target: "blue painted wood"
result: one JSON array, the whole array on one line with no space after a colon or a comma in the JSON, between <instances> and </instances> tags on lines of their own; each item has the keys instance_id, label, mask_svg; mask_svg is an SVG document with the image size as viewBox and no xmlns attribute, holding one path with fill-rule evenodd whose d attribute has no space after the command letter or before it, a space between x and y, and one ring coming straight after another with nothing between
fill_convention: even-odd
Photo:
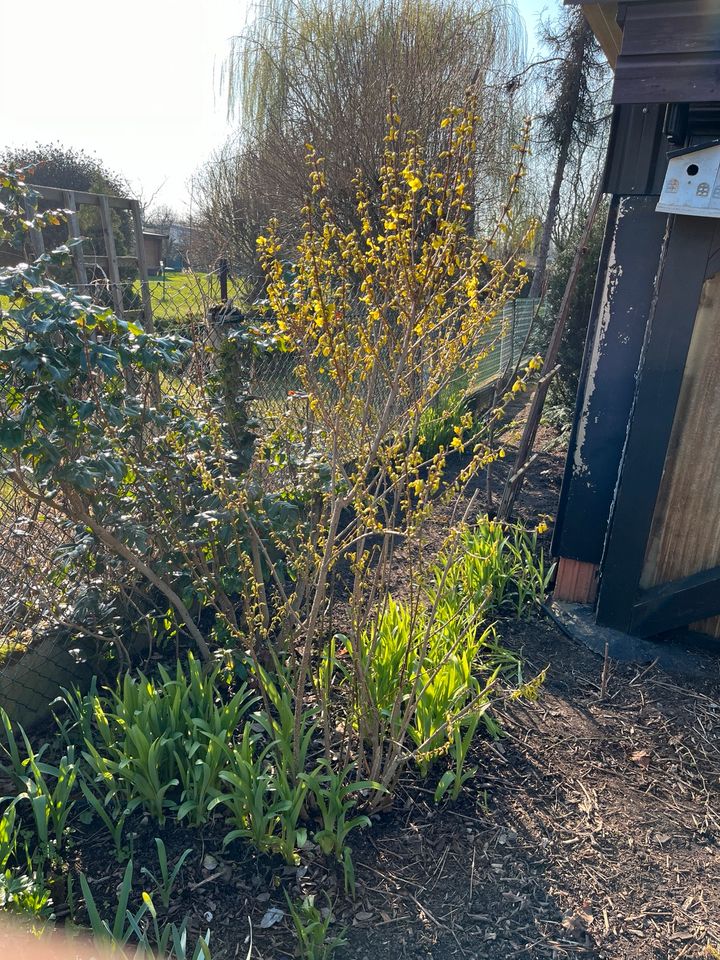
<instances>
[{"instance_id":1,"label":"blue painted wood","mask_svg":"<svg viewBox=\"0 0 720 960\"><path fill-rule=\"evenodd\" d=\"M614 200L608 223L601 262L600 281L596 289L578 396L578 400L563 482L556 529L552 547L554 555L600 564L634 395L636 374L648 319L659 258L667 217L655 213L656 197L629 197Z\"/></svg>"}]
</instances>

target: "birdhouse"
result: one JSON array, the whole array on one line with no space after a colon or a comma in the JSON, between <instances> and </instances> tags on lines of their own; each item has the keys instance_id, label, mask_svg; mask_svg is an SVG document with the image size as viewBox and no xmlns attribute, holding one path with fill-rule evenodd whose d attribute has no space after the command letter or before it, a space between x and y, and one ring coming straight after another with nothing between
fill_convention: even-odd
<instances>
[{"instance_id":1,"label":"birdhouse","mask_svg":"<svg viewBox=\"0 0 720 960\"><path fill-rule=\"evenodd\" d=\"M668 154L668 165L657 209L658 212L707 217L720 217L720 142L714 141L686 149L673 151Z\"/></svg>"},{"instance_id":2,"label":"birdhouse","mask_svg":"<svg viewBox=\"0 0 720 960\"><path fill-rule=\"evenodd\" d=\"M609 206L553 543L558 566L553 606L571 633L573 619L614 649L676 630L720 640L720 191L720 2L705 0L565 0L580 4L613 68L613 117L603 184Z\"/></svg>"}]
</instances>

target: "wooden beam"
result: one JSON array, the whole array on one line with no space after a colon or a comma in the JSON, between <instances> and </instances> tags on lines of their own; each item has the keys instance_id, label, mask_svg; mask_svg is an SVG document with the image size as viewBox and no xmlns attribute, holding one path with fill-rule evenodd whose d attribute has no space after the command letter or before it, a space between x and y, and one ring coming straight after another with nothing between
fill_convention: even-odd
<instances>
[{"instance_id":1,"label":"wooden beam","mask_svg":"<svg viewBox=\"0 0 720 960\"><path fill-rule=\"evenodd\" d=\"M711 54L699 55L685 61L677 60L668 65L666 57L660 55L653 59L647 57L627 58L621 57L617 65L612 97L613 104L631 103L708 102L720 100L720 51Z\"/></svg>"},{"instance_id":2,"label":"wooden beam","mask_svg":"<svg viewBox=\"0 0 720 960\"><path fill-rule=\"evenodd\" d=\"M614 108L604 174L604 188L607 193L623 196L660 196L668 163L667 156L668 144L665 128L666 104L619 104ZM661 215L656 215L664 229L665 218Z\"/></svg>"},{"instance_id":3,"label":"wooden beam","mask_svg":"<svg viewBox=\"0 0 720 960\"><path fill-rule=\"evenodd\" d=\"M629 3L625 0L622 49L616 64L612 103L669 103L708 102L720 99L720 10L717 3L706 0L662 0L658 2Z\"/></svg>"},{"instance_id":4,"label":"wooden beam","mask_svg":"<svg viewBox=\"0 0 720 960\"><path fill-rule=\"evenodd\" d=\"M635 382L652 302L655 280L665 233L666 217L655 213L656 197L623 197L612 199L601 255L569 444L552 545L552 555L599 564L602 558L634 396Z\"/></svg>"},{"instance_id":5,"label":"wooden beam","mask_svg":"<svg viewBox=\"0 0 720 960\"><path fill-rule=\"evenodd\" d=\"M634 635L644 637L679 628L720 614L720 565L712 569L643 591L639 599L633 606L630 632Z\"/></svg>"},{"instance_id":6,"label":"wooden beam","mask_svg":"<svg viewBox=\"0 0 720 960\"><path fill-rule=\"evenodd\" d=\"M120 275L116 251L111 214L108 198L104 195L99 195L99 204L103 234L108 262L108 277L110 282L113 301L118 317L123 318L123 301Z\"/></svg>"},{"instance_id":7,"label":"wooden beam","mask_svg":"<svg viewBox=\"0 0 720 960\"><path fill-rule=\"evenodd\" d=\"M63 191L63 203L68 212L68 239L72 241L81 237L75 194L72 190ZM79 287L84 291L88 284L86 267L82 243L77 243L71 247L75 276Z\"/></svg>"},{"instance_id":8,"label":"wooden beam","mask_svg":"<svg viewBox=\"0 0 720 960\"><path fill-rule=\"evenodd\" d=\"M606 57L611 68L614 69L621 49L623 38L622 30L617 23L618 6L616 2L609 3L593 3L583 5L583 12L585 17L592 29L598 42Z\"/></svg>"},{"instance_id":9,"label":"wooden beam","mask_svg":"<svg viewBox=\"0 0 720 960\"><path fill-rule=\"evenodd\" d=\"M133 219L137 261L143 305L144 325L149 332L154 332L154 325L152 309L152 301L149 283L149 278L145 250L140 206L138 200L131 200L131 208Z\"/></svg>"},{"instance_id":10,"label":"wooden beam","mask_svg":"<svg viewBox=\"0 0 720 960\"><path fill-rule=\"evenodd\" d=\"M127 210L131 209L132 199L74 190L73 192L78 206L86 205L101 206L101 197L105 195L110 208ZM61 188L32 184L31 189L39 194L42 198L62 205L65 191Z\"/></svg>"}]
</instances>

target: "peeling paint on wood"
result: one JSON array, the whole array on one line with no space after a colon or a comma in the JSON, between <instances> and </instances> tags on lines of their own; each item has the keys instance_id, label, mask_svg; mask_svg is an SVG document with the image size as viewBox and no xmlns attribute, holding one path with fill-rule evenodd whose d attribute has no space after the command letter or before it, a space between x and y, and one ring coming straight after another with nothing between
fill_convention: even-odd
<instances>
[{"instance_id":1,"label":"peeling paint on wood","mask_svg":"<svg viewBox=\"0 0 720 960\"><path fill-rule=\"evenodd\" d=\"M617 258L617 234L620 229L625 212L625 200L620 200L614 232L609 252L598 323L588 368L588 375L583 406L579 419L577 435L573 455L573 475L577 477L587 473L588 467L583 457L583 449L586 441L587 425L596 384L596 378L601 354L604 352L606 339L611 316L611 306L616 288L624 270Z\"/></svg>"},{"instance_id":2,"label":"peeling paint on wood","mask_svg":"<svg viewBox=\"0 0 720 960\"><path fill-rule=\"evenodd\" d=\"M614 200L602 254L600 276L593 305L591 333L587 344L573 434L571 438L553 547L555 555L598 564L601 558L634 392L635 378L645 332L667 217L655 213L655 198L632 196ZM621 207L622 217L616 217Z\"/></svg>"}]
</instances>

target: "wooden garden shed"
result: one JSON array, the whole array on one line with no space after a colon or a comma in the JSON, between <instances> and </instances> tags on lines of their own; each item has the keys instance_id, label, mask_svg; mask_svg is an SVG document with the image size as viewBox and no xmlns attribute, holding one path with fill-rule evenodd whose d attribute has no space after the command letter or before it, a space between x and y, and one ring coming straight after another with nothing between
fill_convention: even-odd
<instances>
[{"instance_id":1,"label":"wooden garden shed","mask_svg":"<svg viewBox=\"0 0 720 960\"><path fill-rule=\"evenodd\" d=\"M621 2L566 1L580 4L614 70L612 126L604 179L610 203L553 546L559 561L554 600L558 604L583 604L594 624L633 637L649 637L686 626L720 640L720 0L625 0Z\"/></svg>"},{"instance_id":2,"label":"wooden garden shed","mask_svg":"<svg viewBox=\"0 0 720 960\"><path fill-rule=\"evenodd\" d=\"M142 233L149 276L156 276L160 271L163 260L163 251L165 243L168 238L167 234L155 231L144 229Z\"/></svg>"}]
</instances>

